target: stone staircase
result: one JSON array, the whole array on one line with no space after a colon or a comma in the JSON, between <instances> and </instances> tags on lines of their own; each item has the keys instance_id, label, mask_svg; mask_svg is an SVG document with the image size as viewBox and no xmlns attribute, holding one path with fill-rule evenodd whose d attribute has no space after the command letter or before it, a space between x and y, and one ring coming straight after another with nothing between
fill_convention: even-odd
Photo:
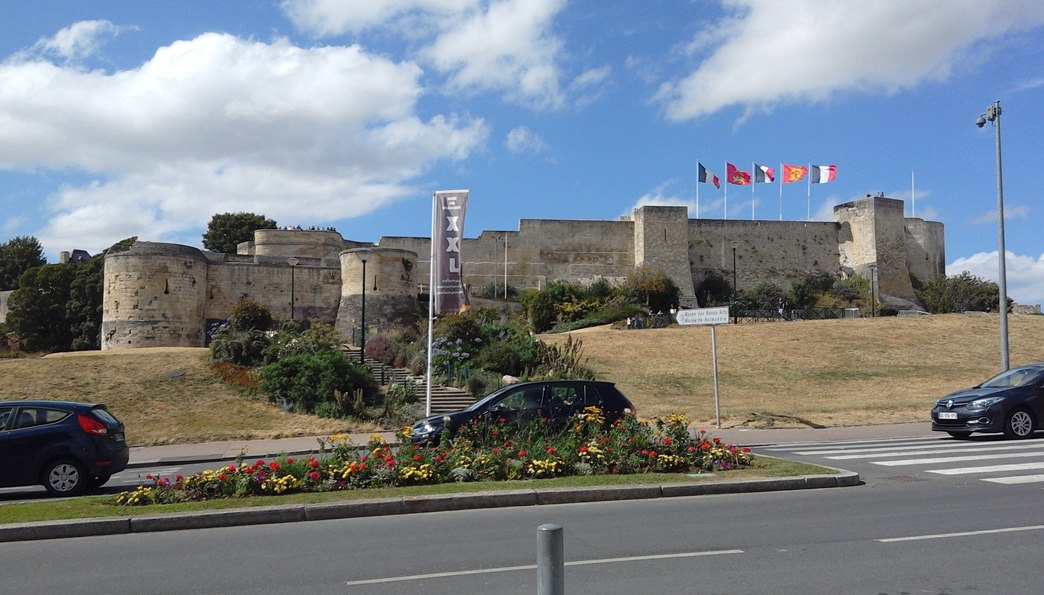
<instances>
[{"instance_id":1,"label":"stone staircase","mask_svg":"<svg viewBox=\"0 0 1044 595\"><path fill-rule=\"evenodd\" d=\"M370 368L376 382L382 386L397 384L414 386L419 402L423 403L426 397L427 385L425 376L413 376L407 369L391 367L365 356L363 362ZM468 391L458 388L433 385L431 392L431 410L433 414L445 413L459 410L465 408L473 403L475 399ZM360 348L344 344L341 348L349 358L358 361L360 354Z\"/></svg>"}]
</instances>

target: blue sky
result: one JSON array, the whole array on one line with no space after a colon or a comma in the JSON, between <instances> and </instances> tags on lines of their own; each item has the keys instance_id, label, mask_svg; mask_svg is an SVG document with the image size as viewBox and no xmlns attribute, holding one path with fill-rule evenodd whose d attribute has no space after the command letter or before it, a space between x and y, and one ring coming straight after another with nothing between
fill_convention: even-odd
<instances>
[{"instance_id":1,"label":"blue sky","mask_svg":"<svg viewBox=\"0 0 1044 595\"><path fill-rule=\"evenodd\" d=\"M52 263L60 251L81 248L94 253L126 237L197 245L214 213L246 211L265 214L282 225L335 226L346 239L369 241L392 235L428 236L433 190L467 188L472 192L464 235L472 238L482 230L517 230L518 219L616 219L642 204L685 204L696 218L696 161L724 180L726 165L837 164L837 181L812 187L812 219L832 219L831 206L879 192L906 200L911 213L911 172L915 174L916 216L945 223L948 274L967 270L988 280L997 278L995 129L973 124L992 101L1001 100L1009 295L1021 303L1044 303L1044 243L1041 239L1040 167L1044 149L1044 0L843 0L604 1L526 0L276 0L147 2L116 0L8 2L0 26L0 241L30 234L40 239ZM807 213L807 185L784 185L781 214L779 184L756 185L754 215L760 219L803 220ZM728 218L751 219L751 187L729 186ZM700 186L700 217L724 217L723 192Z\"/></svg>"}]
</instances>

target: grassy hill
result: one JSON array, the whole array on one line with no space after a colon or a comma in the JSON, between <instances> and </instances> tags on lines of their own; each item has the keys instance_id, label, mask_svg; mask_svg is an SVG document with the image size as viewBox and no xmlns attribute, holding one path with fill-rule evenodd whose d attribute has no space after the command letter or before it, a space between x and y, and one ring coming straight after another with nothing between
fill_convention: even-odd
<instances>
[{"instance_id":1,"label":"grassy hill","mask_svg":"<svg viewBox=\"0 0 1044 595\"><path fill-rule=\"evenodd\" d=\"M980 382L998 371L998 316L968 315L771 323L719 327L717 331L720 395L723 426L863 425L927 420L932 402L948 392ZM371 426L284 413L261 397L246 397L222 383L208 367L207 350L170 348L56 354L42 358L0 359L0 400L32 398L103 402L128 425L128 440L135 445L372 431ZM706 327L628 330L604 327L574 332L599 377L613 381L634 401L642 418L680 411L711 428L714 416L710 329ZM1011 365L1044 360L1044 316L1014 316L1009 319ZM541 337L548 341L565 341L564 335Z\"/></svg>"},{"instance_id":2,"label":"grassy hill","mask_svg":"<svg viewBox=\"0 0 1044 595\"><path fill-rule=\"evenodd\" d=\"M933 401L955 390L977 384L999 371L999 317L985 314L954 314L919 317L898 317L727 325L717 329L719 383L722 425L756 427L814 425L835 426L927 421ZM599 378L613 381L635 402L640 416L651 417L678 411L709 425L714 420L713 376L710 327L631 330L603 327L575 333ZM1044 360L1044 316L1009 316L1009 346L1011 366ZM558 342L565 338L543 337Z\"/></svg>"}]
</instances>

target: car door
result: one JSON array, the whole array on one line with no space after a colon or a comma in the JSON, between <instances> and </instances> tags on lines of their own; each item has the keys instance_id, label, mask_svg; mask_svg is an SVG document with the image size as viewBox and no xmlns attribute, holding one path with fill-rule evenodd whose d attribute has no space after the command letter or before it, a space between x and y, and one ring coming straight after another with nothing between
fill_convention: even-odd
<instances>
[{"instance_id":1,"label":"car door","mask_svg":"<svg viewBox=\"0 0 1044 595\"><path fill-rule=\"evenodd\" d=\"M9 451L10 432L6 429L11 418L15 408L12 406L2 406L0 409L0 486L5 486L18 485L13 483L15 471Z\"/></svg>"},{"instance_id":2,"label":"car door","mask_svg":"<svg viewBox=\"0 0 1044 595\"><path fill-rule=\"evenodd\" d=\"M548 385L548 398L551 415L556 424L563 425L573 416L583 411L586 405L585 392L585 384L573 382L556 382Z\"/></svg>"},{"instance_id":3,"label":"car door","mask_svg":"<svg viewBox=\"0 0 1044 595\"><path fill-rule=\"evenodd\" d=\"M502 418L507 422L512 422L522 419L530 419L534 417L541 411L546 410L543 385L524 385L504 393L496 402L491 404L489 411L492 417Z\"/></svg>"},{"instance_id":4,"label":"car door","mask_svg":"<svg viewBox=\"0 0 1044 595\"><path fill-rule=\"evenodd\" d=\"M9 483L16 486L38 484L40 470L39 465L46 453L71 452L73 448L68 429L60 423L72 413L66 410L50 407L37 407L21 406L11 413L5 444L5 458L10 466Z\"/></svg>"}]
</instances>

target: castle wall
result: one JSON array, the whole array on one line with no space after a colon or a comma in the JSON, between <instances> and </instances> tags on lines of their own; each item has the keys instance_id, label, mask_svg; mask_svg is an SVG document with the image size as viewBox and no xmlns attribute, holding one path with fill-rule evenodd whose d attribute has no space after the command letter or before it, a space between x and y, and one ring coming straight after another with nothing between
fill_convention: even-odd
<instances>
[{"instance_id":1,"label":"castle wall","mask_svg":"<svg viewBox=\"0 0 1044 595\"><path fill-rule=\"evenodd\" d=\"M102 334L101 349L163 346L202 347L205 343L204 329L205 303L208 263L200 250L185 246L136 241L127 251L110 253L105 260Z\"/></svg>"},{"instance_id":2,"label":"castle wall","mask_svg":"<svg viewBox=\"0 0 1044 595\"><path fill-rule=\"evenodd\" d=\"M910 272L907 268L908 256L907 221L904 216L904 202L879 196L835 206L834 211L835 220L841 224L839 239L842 269L871 280L870 265L876 265L876 291L882 304L904 307L910 307L918 304L913 291ZM943 247L931 251L942 253Z\"/></svg>"},{"instance_id":3,"label":"castle wall","mask_svg":"<svg viewBox=\"0 0 1044 595\"><path fill-rule=\"evenodd\" d=\"M786 291L795 282L809 274L822 272L837 274L840 268L838 242L838 224L830 222L794 222L723 220L689 220L689 255L694 281L698 285L712 272L718 272L731 283L733 276L733 248L735 247L735 266L737 291L749 290L764 282L774 283Z\"/></svg>"},{"instance_id":4,"label":"castle wall","mask_svg":"<svg viewBox=\"0 0 1044 595\"><path fill-rule=\"evenodd\" d=\"M945 259L944 226L939 222L931 222L909 217L906 221L907 265L912 285L916 290L929 281L945 275Z\"/></svg>"},{"instance_id":5,"label":"castle wall","mask_svg":"<svg viewBox=\"0 0 1044 595\"><path fill-rule=\"evenodd\" d=\"M633 246L635 267L648 267L661 270L676 283L682 297L696 295L689 255L689 247L691 243L686 207L666 207L646 206L634 211L634 233Z\"/></svg>"},{"instance_id":6,"label":"castle wall","mask_svg":"<svg viewBox=\"0 0 1044 595\"><path fill-rule=\"evenodd\" d=\"M417 256L414 252L400 249L380 248L363 248L343 251L340 255L342 284L335 328L340 336L350 338L354 329L361 328L363 322L362 297L365 291L366 305L365 323L368 328L396 327L411 324L420 319L422 314L418 301L418 284L415 277L417 266Z\"/></svg>"},{"instance_id":7,"label":"castle wall","mask_svg":"<svg viewBox=\"0 0 1044 595\"><path fill-rule=\"evenodd\" d=\"M339 267L322 266L322 261L301 259L295 267L291 267L283 258L277 258L262 263L242 262L231 262L209 267L206 316L207 320L223 320L228 319L240 299L250 298L269 307L275 319L287 320L291 319L291 296L294 303L293 309L294 319L299 321L312 320L332 324L335 320L341 292L341 280Z\"/></svg>"},{"instance_id":8,"label":"castle wall","mask_svg":"<svg viewBox=\"0 0 1044 595\"><path fill-rule=\"evenodd\" d=\"M345 241L338 232L331 230L262 229L255 230L251 255L262 257L275 257L284 259L291 256L301 258L328 259L330 266L338 267L338 254L346 248Z\"/></svg>"}]
</instances>

